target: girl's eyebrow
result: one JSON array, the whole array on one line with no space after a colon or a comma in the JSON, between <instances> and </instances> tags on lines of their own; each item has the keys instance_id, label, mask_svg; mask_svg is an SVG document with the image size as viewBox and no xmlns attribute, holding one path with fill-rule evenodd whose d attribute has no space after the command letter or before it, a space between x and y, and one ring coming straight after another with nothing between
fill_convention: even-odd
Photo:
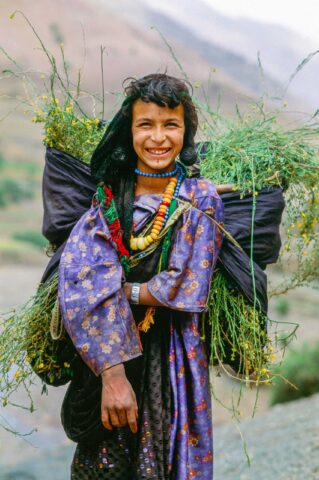
<instances>
[{"instance_id":1,"label":"girl's eyebrow","mask_svg":"<svg viewBox=\"0 0 319 480\"><path fill-rule=\"evenodd\" d=\"M162 121L166 122L170 122L172 121L179 122L180 120L180 119L176 117L169 117L171 118L167 118ZM147 121L152 122L153 120L152 118L142 117L141 118L137 118L136 121L136 122Z\"/></svg>"},{"instance_id":2,"label":"girl's eyebrow","mask_svg":"<svg viewBox=\"0 0 319 480\"><path fill-rule=\"evenodd\" d=\"M140 117L142 118L137 118L136 120L137 122L144 121L152 121L152 119L145 117Z\"/></svg>"}]
</instances>

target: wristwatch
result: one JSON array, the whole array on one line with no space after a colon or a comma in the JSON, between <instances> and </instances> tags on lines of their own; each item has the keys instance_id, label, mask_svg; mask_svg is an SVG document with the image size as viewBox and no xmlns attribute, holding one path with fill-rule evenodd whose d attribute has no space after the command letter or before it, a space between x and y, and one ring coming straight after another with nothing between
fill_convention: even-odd
<instances>
[{"instance_id":1,"label":"wristwatch","mask_svg":"<svg viewBox=\"0 0 319 480\"><path fill-rule=\"evenodd\" d=\"M134 283L132 284L131 295L131 303L134 304L139 304L140 285L140 283Z\"/></svg>"}]
</instances>

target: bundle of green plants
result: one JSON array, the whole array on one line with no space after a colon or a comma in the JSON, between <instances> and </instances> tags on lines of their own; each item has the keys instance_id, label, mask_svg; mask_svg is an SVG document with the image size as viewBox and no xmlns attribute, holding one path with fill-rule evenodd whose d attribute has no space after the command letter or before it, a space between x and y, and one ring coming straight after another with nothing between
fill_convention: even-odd
<instances>
[{"instance_id":1,"label":"bundle of green plants","mask_svg":"<svg viewBox=\"0 0 319 480\"><path fill-rule=\"evenodd\" d=\"M292 401L315 394L319 392L319 342L313 344L305 343L298 349L290 349L285 358L284 362L272 371L275 377L271 390L271 396L270 401L271 405Z\"/></svg>"},{"instance_id":2,"label":"bundle of green plants","mask_svg":"<svg viewBox=\"0 0 319 480\"><path fill-rule=\"evenodd\" d=\"M59 59L48 50L28 17L21 10L17 10L10 15L10 19L14 20L17 15L21 15L34 34L44 55L47 59L50 69L49 73L37 72L26 73L25 68L17 63L7 51L0 46L0 52L12 66L2 71L4 78L17 78L21 80L25 94L21 102L31 115L33 123L42 123L44 127L43 143L47 146L59 149L77 158L85 163L89 163L92 153L102 137L105 129L104 114L104 80L103 61L104 47L100 52L101 57L102 91L101 96L89 93L81 89L81 83L82 69L77 70L75 81L70 76L70 66L65 57L64 44L59 45L60 55ZM85 109L88 99L91 107Z\"/></svg>"},{"instance_id":3,"label":"bundle of green plants","mask_svg":"<svg viewBox=\"0 0 319 480\"><path fill-rule=\"evenodd\" d=\"M284 244L282 257L285 263L292 258L298 267L273 290L272 294L280 294L292 288L309 283L318 278L319 242L319 154L318 145L319 127L314 121L310 124L290 129L285 128L277 123L277 116L268 115L256 104L243 116L239 115L232 121L210 113L206 120L206 131L209 136L207 153L201 164L202 174L217 184L228 184L233 191L239 191L241 196L252 193L253 203L251 223L251 243L253 260L254 232L254 218L258 203L258 196L261 189L274 186L281 187L285 193L286 208L283 223L283 234ZM270 373L271 363L276 360L275 350L278 346L272 343L267 332L269 321L258 309L258 302L251 304L229 284L228 280L221 274L216 274L213 280L209 304L210 311L208 317L212 327L211 338L211 362L222 364L235 362L235 369L249 379L252 373L257 383L264 381L269 384L273 377ZM294 335L287 333L287 339L291 340Z\"/></svg>"},{"instance_id":4,"label":"bundle of green plants","mask_svg":"<svg viewBox=\"0 0 319 480\"><path fill-rule=\"evenodd\" d=\"M228 364L247 381L253 381L258 384L262 382L270 383L270 378L268 365L275 359L273 346L267 334L267 317L255 306L251 304L237 288L220 272L216 272L213 278L208 303L208 310L205 315L204 322L208 322L209 328L208 335L210 339L210 364L215 365ZM203 322L202 327L204 335L207 336L207 326Z\"/></svg>"},{"instance_id":5,"label":"bundle of green plants","mask_svg":"<svg viewBox=\"0 0 319 480\"><path fill-rule=\"evenodd\" d=\"M60 339L53 342L51 334L52 317L57 299L58 277L54 276L49 282L41 284L35 295L20 309L7 314L3 319L3 323L1 327L0 354L0 400L3 406L10 404L16 390L22 387L27 391L30 403L28 408L32 411L33 403L30 394L30 388L34 380L34 371L49 383L53 383L57 376L72 375L72 362L74 354L68 355L67 360L63 361L63 356L60 355L61 344L66 340L63 332Z\"/></svg>"},{"instance_id":6,"label":"bundle of green plants","mask_svg":"<svg viewBox=\"0 0 319 480\"><path fill-rule=\"evenodd\" d=\"M53 147L69 154L77 158L85 163L89 163L93 152L103 136L105 129L104 123L98 118L90 118L81 114L75 106L74 102L69 98L65 99L61 106L59 104L59 99L52 96L42 95L42 106L35 112L36 114L32 120L35 123L42 123L44 127L44 134L43 143L49 147Z\"/></svg>"}]
</instances>

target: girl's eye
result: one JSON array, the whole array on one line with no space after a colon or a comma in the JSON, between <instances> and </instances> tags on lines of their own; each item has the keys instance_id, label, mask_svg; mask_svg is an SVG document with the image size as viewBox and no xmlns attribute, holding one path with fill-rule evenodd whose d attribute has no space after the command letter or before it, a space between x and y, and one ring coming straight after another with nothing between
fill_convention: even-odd
<instances>
[{"instance_id":1,"label":"girl's eye","mask_svg":"<svg viewBox=\"0 0 319 480\"><path fill-rule=\"evenodd\" d=\"M171 127L178 127L177 123L174 122L170 122L166 124L166 126Z\"/></svg>"},{"instance_id":2,"label":"girl's eye","mask_svg":"<svg viewBox=\"0 0 319 480\"><path fill-rule=\"evenodd\" d=\"M143 122L137 125L139 127L146 127L150 126L150 123L148 122Z\"/></svg>"}]
</instances>

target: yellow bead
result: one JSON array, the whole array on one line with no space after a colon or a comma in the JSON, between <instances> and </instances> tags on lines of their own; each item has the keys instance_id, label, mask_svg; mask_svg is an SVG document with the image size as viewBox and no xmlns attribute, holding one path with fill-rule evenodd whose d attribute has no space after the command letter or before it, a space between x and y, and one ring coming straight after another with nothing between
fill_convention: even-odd
<instances>
[{"instance_id":1,"label":"yellow bead","mask_svg":"<svg viewBox=\"0 0 319 480\"><path fill-rule=\"evenodd\" d=\"M147 237L143 237L143 249L142 247L143 251L149 244L149 243L146 238Z\"/></svg>"},{"instance_id":2,"label":"yellow bead","mask_svg":"<svg viewBox=\"0 0 319 480\"><path fill-rule=\"evenodd\" d=\"M158 238L158 234L157 232L152 230L151 234L150 232L150 235L154 241L155 240Z\"/></svg>"},{"instance_id":3,"label":"yellow bead","mask_svg":"<svg viewBox=\"0 0 319 480\"><path fill-rule=\"evenodd\" d=\"M137 244L138 250L144 250L146 248L144 242L144 238L142 237L137 239Z\"/></svg>"},{"instance_id":4,"label":"yellow bead","mask_svg":"<svg viewBox=\"0 0 319 480\"><path fill-rule=\"evenodd\" d=\"M144 248L147 248L148 247L150 243L147 239L147 237L143 237L144 241Z\"/></svg>"},{"instance_id":5,"label":"yellow bead","mask_svg":"<svg viewBox=\"0 0 319 480\"><path fill-rule=\"evenodd\" d=\"M153 225L153 227L157 227L161 229L161 228L163 224L163 222L157 221L155 221Z\"/></svg>"},{"instance_id":6,"label":"yellow bead","mask_svg":"<svg viewBox=\"0 0 319 480\"><path fill-rule=\"evenodd\" d=\"M138 249L137 244L137 240L136 238L132 238L130 241L130 246L132 250L136 250Z\"/></svg>"},{"instance_id":7,"label":"yellow bead","mask_svg":"<svg viewBox=\"0 0 319 480\"><path fill-rule=\"evenodd\" d=\"M147 236L146 239L148 240L149 244L153 243L153 239L154 240L151 234Z\"/></svg>"}]
</instances>

